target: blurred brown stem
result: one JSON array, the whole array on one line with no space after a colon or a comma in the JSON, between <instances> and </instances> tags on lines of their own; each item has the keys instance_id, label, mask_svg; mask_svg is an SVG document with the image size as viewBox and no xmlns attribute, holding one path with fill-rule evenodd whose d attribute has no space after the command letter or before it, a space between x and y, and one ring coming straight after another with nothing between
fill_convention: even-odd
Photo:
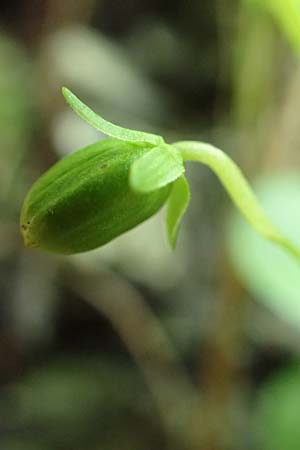
<instances>
[{"instance_id":1,"label":"blurred brown stem","mask_svg":"<svg viewBox=\"0 0 300 450\"><path fill-rule=\"evenodd\" d=\"M85 299L111 322L123 341L142 372L154 399L171 449L177 448L190 450L198 448L196 434L193 429L193 423L198 423L195 419L199 412L199 398L196 390L191 383L185 370L168 337L153 313L142 297L133 286L123 279L111 273L104 275L99 283L99 277L85 276L79 273L69 279L70 286L81 294Z\"/></svg>"},{"instance_id":2,"label":"blurred brown stem","mask_svg":"<svg viewBox=\"0 0 300 450\"><path fill-rule=\"evenodd\" d=\"M245 305L242 299L241 289L225 262L222 268L224 289L218 294L218 314L208 337L204 356L205 362L205 369L201 381L204 385L204 391L202 408L206 421L205 427L206 433L202 450L223 450L228 448L232 449L238 439L235 420L235 415L231 413L237 406L235 402L236 398L235 394L240 382L240 376L239 369L242 357L241 352L241 339L243 316Z\"/></svg>"}]
</instances>

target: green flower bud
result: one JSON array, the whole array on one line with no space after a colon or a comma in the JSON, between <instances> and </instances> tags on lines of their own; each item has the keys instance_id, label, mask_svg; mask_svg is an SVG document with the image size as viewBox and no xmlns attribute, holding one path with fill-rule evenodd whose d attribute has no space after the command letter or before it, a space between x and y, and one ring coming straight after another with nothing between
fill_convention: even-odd
<instances>
[{"instance_id":1,"label":"green flower bud","mask_svg":"<svg viewBox=\"0 0 300 450\"><path fill-rule=\"evenodd\" d=\"M237 166L225 153L209 144L193 141L182 141L168 146L161 136L124 128L107 121L97 114L66 88L62 88L62 92L67 102L80 117L101 132L112 138L90 146L66 157L51 168L32 187L25 200L21 215L21 229L26 247L36 247L58 253L69 254L87 251L103 245L149 218L168 200L166 220L168 239L171 246L175 247L179 228L190 199L189 185L184 175L184 162L189 160L205 164L214 171L238 208L251 225L264 237L278 244L299 260L300 251L272 222L261 207L249 185Z\"/></svg>"},{"instance_id":2,"label":"green flower bud","mask_svg":"<svg viewBox=\"0 0 300 450\"><path fill-rule=\"evenodd\" d=\"M166 200L170 191L170 184L161 188L145 193L134 191L129 185L129 171L133 161L149 152L152 148L146 143L137 143L127 142L115 139L107 139L69 155L57 163L36 181L25 199L21 214L21 229L26 247L38 247L45 250L65 254L69 254L87 251L103 245L123 233L131 229L147 219L159 210Z\"/></svg>"}]
</instances>

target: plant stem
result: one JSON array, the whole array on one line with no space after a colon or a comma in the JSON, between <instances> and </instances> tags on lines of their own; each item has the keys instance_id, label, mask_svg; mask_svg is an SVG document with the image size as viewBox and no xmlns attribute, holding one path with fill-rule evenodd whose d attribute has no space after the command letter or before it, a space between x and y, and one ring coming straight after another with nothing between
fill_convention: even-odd
<instances>
[{"instance_id":1,"label":"plant stem","mask_svg":"<svg viewBox=\"0 0 300 450\"><path fill-rule=\"evenodd\" d=\"M117 276L109 273L103 275L99 281L99 275L95 276L78 272L75 278L72 272L69 282L69 286L84 297L88 302L109 320L121 338L142 373L155 402L167 440L167 447L173 450L178 448L198 449L197 439L198 435L194 426L198 421L197 419L201 413L199 396L169 338L153 313L137 290L128 282ZM66 275L65 280L69 279Z\"/></svg>"},{"instance_id":2,"label":"plant stem","mask_svg":"<svg viewBox=\"0 0 300 450\"><path fill-rule=\"evenodd\" d=\"M274 225L260 205L253 191L237 165L221 150L209 144L195 141L183 141L173 144L180 152L184 161L194 161L202 163L210 167L217 176L233 201L243 215L253 228L266 238L278 244L287 250L298 260L300 259L300 252Z\"/></svg>"}]
</instances>

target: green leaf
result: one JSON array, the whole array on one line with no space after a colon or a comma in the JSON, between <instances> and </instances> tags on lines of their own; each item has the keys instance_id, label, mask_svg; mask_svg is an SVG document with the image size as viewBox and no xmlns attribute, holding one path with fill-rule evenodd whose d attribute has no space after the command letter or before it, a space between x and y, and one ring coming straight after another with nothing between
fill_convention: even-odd
<instances>
[{"instance_id":1,"label":"green leaf","mask_svg":"<svg viewBox=\"0 0 300 450\"><path fill-rule=\"evenodd\" d=\"M63 87L62 92L67 102L71 107L79 116L93 127L105 134L112 137L129 142L145 142L155 146L163 143L164 141L162 137L157 135L128 129L115 125L112 123L107 121L93 111L77 97L67 88Z\"/></svg>"},{"instance_id":2,"label":"green leaf","mask_svg":"<svg viewBox=\"0 0 300 450\"><path fill-rule=\"evenodd\" d=\"M181 176L185 171L182 158L176 149L166 144L164 144L154 148L133 162L130 171L130 184L133 190L141 192L149 192L160 188L172 182Z\"/></svg>"},{"instance_id":3,"label":"green leaf","mask_svg":"<svg viewBox=\"0 0 300 450\"><path fill-rule=\"evenodd\" d=\"M171 193L168 199L167 212L166 218L167 234L169 243L172 248L175 248L181 221L190 201L190 190L189 185L184 175L183 175L175 181L173 185Z\"/></svg>"},{"instance_id":4,"label":"green leaf","mask_svg":"<svg viewBox=\"0 0 300 450\"><path fill-rule=\"evenodd\" d=\"M282 233L273 223L260 205L253 191L238 167L223 151L209 144L193 141L184 141L173 144L180 152L184 160L196 161L204 164L210 167L218 177L226 190L235 204L253 228L266 238L277 243L286 249L299 261L300 255L300 250L287 238Z\"/></svg>"}]
</instances>

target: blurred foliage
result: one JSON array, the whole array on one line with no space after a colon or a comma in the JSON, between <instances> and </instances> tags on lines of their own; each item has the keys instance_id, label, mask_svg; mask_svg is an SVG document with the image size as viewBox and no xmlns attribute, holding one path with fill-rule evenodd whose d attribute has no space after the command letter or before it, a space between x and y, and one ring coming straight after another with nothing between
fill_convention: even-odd
<instances>
[{"instance_id":1,"label":"blurred foliage","mask_svg":"<svg viewBox=\"0 0 300 450\"><path fill-rule=\"evenodd\" d=\"M25 437L25 442L31 434L35 435L34 442L54 448L90 449L106 447L127 449L126 440L130 441L133 448L147 448L146 443L136 430L136 421L146 422L143 427L147 428L147 416L149 412L145 404L146 397L141 382L129 368L125 361L98 361L94 358L82 358L72 360L65 358L46 365L30 374L15 388L15 403L19 406L9 419L18 424L18 434ZM117 441L112 435L118 436Z\"/></svg>"},{"instance_id":2,"label":"blurred foliage","mask_svg":"<svg viewBox=\"0 0 300 450\"><path fill-rule=\"evenodd\" d=\"M254 234L241 219L230 215L230 204L214 176L204 168L186 167L192 194L191 207L185 219L176 254L169 252L160 215L100 250L66 259L23 249L18 227L19 209L26 192L34 180L59 157L104 137L71 113L60 96L61 85L67 85L105 117L126 126L164 135L169 142L186 139L206 140L229 152L249 177L258 176L257 193L275 222L299 245L300 158L299 85L300 6L298 0L180 1L120 1L32 2L12 0L1 5L0 30L0 208L0 448L6 450L170 450L270 450L299 448L299 396L298 369L289 362L299 358L299 325L300 321L299 266L289 257Z\"/></svg>"},{"instance_id":3,"label":"blurred foliage","mask_svg":"<svg viewBox=\"0 0 300 450\"><path fill-rule=\"evenodd\" d=\"M1 193L0 202L7 202L7 197L15 193L15 189L13 189L13 181L25 155L29 148L29 142L30 130L32 127L31 116L33 112L33 98L31 92L33 87L33 83L29 59L24 49L15 41L3 33L0 37L0 61L1 65L0 80L0 95L1 99L0 108L0 126L1 142L0 165L0 189Z\"/></svg>"},{"instance_id":4,"label":"blurred foliage","mask_svg":"<svg viewBox=\"0 0 300 450\"><path fill-rule=\"evenodd\" d=\"M270 379L260 390L258 397L258 408L256 420L258 429L259 443L260 448L267 450L277 450L285 448L291 450L298 450L300 443L300 432L298 419L300 412L300 389L299 366L296 362L280 372Z\"/></svg>"},{"instance_id":5,"label":"blurred foliage","mask_svg":"<svg viewBox=\"0 0 300 450\"><path fill-rule=\"evenodd\" d=\"M229 252L236 272L240 277L242 281L258 300L263 302L283 318L298 328L300 321L300 304L299 300L300 284L300 266L297 261L280 249L264 240L254 232L250 228L241 217L235 214L229 226L228 239ZM278 224L295 245L299 245L300 211L295 207L300 201L300 173L290 172L265 177L256 182L257 193L270 217Z\"/></svg>"},{"instance_id":6,"label":"blurred foliage","mask_svg":"<svg viewBox=\"0 0 300 450\"><path fill-rule=\"evenodd\" d=\"M258 8L262 11L265 11L270 14L274 19L286 37L287 40L290 44L295 52L299 54L300 46L300 35L299 31L300 27L300 4L299 0L244 0L254 6Z\"/></svg>"}]
</instances>

